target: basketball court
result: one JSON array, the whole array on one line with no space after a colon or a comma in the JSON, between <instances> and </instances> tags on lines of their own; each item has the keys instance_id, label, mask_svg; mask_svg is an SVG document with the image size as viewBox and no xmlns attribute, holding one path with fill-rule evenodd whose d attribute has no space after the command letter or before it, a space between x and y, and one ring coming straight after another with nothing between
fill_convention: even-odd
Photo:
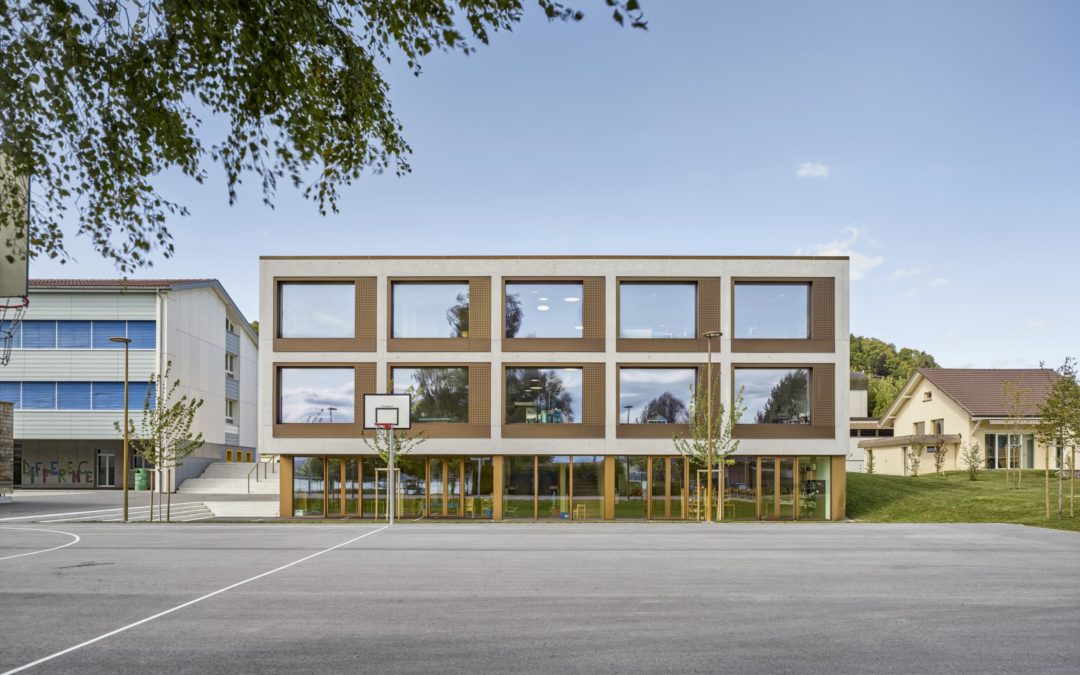
<instances>
[{"instance_id":1,"label":"basketball court","mask_svg":"<svg viewBox=\"0 0 1080 675\"><path fill-rule=\"evenodd\" d=\"M765 672L1074 672L1080 659L1080 597L1073 564L1080 553L1080 537L1073 533L1005 525L732 524L720 526L662 524L430 524L374 525L54 525L0 529L0 604L4 613L4 638L0 643L0 673L40 661L28 672L691 672L742 671Z\"/></svg>"}]
</instances>

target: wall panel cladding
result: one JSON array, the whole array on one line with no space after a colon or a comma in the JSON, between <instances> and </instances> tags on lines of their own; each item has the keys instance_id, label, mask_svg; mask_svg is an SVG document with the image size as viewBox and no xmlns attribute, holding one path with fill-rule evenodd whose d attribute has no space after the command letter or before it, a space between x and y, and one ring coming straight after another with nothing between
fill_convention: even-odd
<instances>
[{"instance_id":1,"label":"wall panel cladding","mask_svg":"<svg viewBox=\"0 0 1080 675\"><path fill-rule=\"evenodd\" d=\"M373 277L360 277L355 280L356 286L356 303L355 318L356 322L355 335L360 346L364 347L363 351L375 351L377 328L377 279Z\"/></svg>"},{"instance_id":2,"label":"wall panel cladding","mask_svg":"<svg viewBox=\"0 0 1080 675\"><path fill-rule=\"evenodd\" d=\"M469 335L470 341L475 340L487 342L486 348L490 349L490 340L492 336L491 323L491 277L476 277L469 280ZM484 347L484 343L479 343L476 348Z\"/></svg>"},{"instance_id":3,"label":"wall panel cladding","mask_svg":"<svg viewBox=\"0 0 1080 675\"><path fill-rule=\"evenodd\" d=\"M706 332L721 331L722 300L721 295L721 279L717 277L707 277L699 280L697 290L697 309L698 313L697 322L699 340L703 337Z\"/></svg>"},{"instance_id":4,"label":"wall panel cladding","mask_svg":"<svg viewBox=\"0 0 1080 675\"><path fill-rule=\"evenodd\" d=\"M488 437L490 437L491 389L491 363L477 363L469 365L469 424L487 427L488 431Z\"/></svg>"},{"instance_id":5,"label":"wall panel cladding","mask_svg":"<svg viewBox=\"0 0 1080 675\"><path fill-rule=\"evenodd\" d=\"M835 279L830 277L811 279L811 338L815 341L824 341L831 344L835 342Z\"/></svg>"},{"instance_id":6,"label":"wall panel cladding","mask_svg":"<svg viewBox=\"0 0 1080 675\"><path fill-rule=\"evenodd\" d=\"M582 425L605 425L605 407L606 403L605 388L605 364L599 363L583 364L582 409Z\"/></svg>"},{"instance_id":7,"label":"wall panel cladding","mask_svg":"<svg viewBox=\"0 0 1080 675\"><path fill-rule=\"evenodd\" d=\"M583 339L600 341L600 347L599 351L603 351L603 344L606 334L606 312L605 281L604 277L588 277L583 280L584 297L583 302Z\"/></svg>"}]
</instances>

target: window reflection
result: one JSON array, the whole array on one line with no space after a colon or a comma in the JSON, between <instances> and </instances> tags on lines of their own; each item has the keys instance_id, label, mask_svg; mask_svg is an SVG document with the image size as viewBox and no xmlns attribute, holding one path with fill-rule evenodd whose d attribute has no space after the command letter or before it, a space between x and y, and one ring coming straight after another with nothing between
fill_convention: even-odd
<instances>
[{"instance_id":1,"label":"window reflection","mask_svg":"<svg viewBox=\"0 0 1080 675\"><path fill-rule=\"evenodd\" d=\"M680 283L622 282L619 288L619 338L630 338L692 339L696 337L696 283Z\"/></svg>"},{"instance_id":2,"label":"window reflection","mask_svg":"<svg viewBox=\"0 0 1080 675\"><path fill-rule=\"evenodd\" d=\"M581 422L582 368L506 368L506 422L511 423L563 424Z\"/></svg>"},{"instance_id":3,"label":"window reflection","mask_svg":"<svg viewBox=\"0 0 1080 675\"><path fill-rule=\"evenodd\" d=\"M743 394L746 412L741 420L745 423L770 424L810 424L811 413L809 397L809 369L786 369L736 368L735 373L735 388Z\"/></svg>"},{"instance_id":4,"label":"window reflection","mask_svg":"<svg viewBox=\"0 0 1080 675\"><path fill-rule=\"evenodd\" d=\"M757 457L736 456L732 458L735 464L725 467L725 487L724 491L725 509L724 517L734 520L757 520Z\"/></svg>"},{"instance_id":5,"label":"window reflection","mask_svg":"<svg viewBox=\"0 0 1080 675\"><path fill-rule=\"evenodd\" d=\"M468 338L469 326L469 287L467 282L394 282L392 289L392 338Z\"/></svg>"},{"instance_id":6,"label":"window reflection","mask_svg":"<svg viewBox=\"0 0 1080 675\"><path fill-rule=\"evenodd\" d=\"M646 495L648 494L647 475L647 457L641 456L616 456L615 518L638 519L645 519L647 515Z\"/></svg>"},{"instance_id":7,"label":"window reflection","mask_svg":"<svg viewBox=\"0 0 1080 675\"><path fill-rule=\"evenodd\" d=\"M356 295L354 283L298 283L290 282L280 284L278 326L279 336L283 338L353 338L355 334L355 315Z\"/></svg>"},{"instance_id":8,"label":"window reflection","mask_svg":"<svg viewBox=\"0 0 1080 675\"><path fill-rule=\"evenodd\" d=\"M355 374L353 368L290 367L279 369L279 423L354 423L354 410Z\"/></svg>"},{"instance_id":9,"label":"window reflection","mask_svg":"<svg viewBox=\"0 0 1080 675\"><path fill-rule=\"evenodd\" d=\"M619 373L620 424L686 424L689 420L689 407L696 379L696 370L692 368L620 368Z\"/></svg>"},{"instance_id":10,"label":"window reflection","mask_svg":"<svg viewBox=\"0 0 1080 675\"><path fill-rule=\"evenodd\" d=\"M293 457L293 515L298 517L307 516L323 516L325 512L324 505L325 480L324 471L324 460L320 457Z\"/></svg>"},{"instance_id":11,"label":"window reflection","mask_svg":"<svg viewBox=\"0 0 1080 675\"><path fill-rule=\"evenodd\" d=\"M504 458L504 491L503 504L504 518L511 519L526 518L531 519L535 517L534 500L534 457L513 457L509 456Z\"/></svg>"},{"instance_id":12,"label":"window reflection","mask_svg":"<svg viewBox=\"0 0 1080 675\"><path fill-rule=\"evenodd\" d=\"M798 459L799 465L799 519L804 520L815 520L820 521L829 520L831 515L830 487L831 477L831 457L802 457Z\"/></svg>"},{"instance_id":13,"label":"window reflection","mask_svg":"<svg viewBox=\"0 0 1080 675\"><path fill-rule=\"evenodd\" d=\"M570 519L570 492L569 488L570 464L570 456L539 456L538 461L538 519Z\"/></svg>"},{"instance_id":14,"label":"window reflection","mask_svg":"<svg viewBox=\"0 0 1080 675\"><path fill-rule=\"evenodd\" d=\"M734 325L736 338L755 339L807 339L809 335L809 297L810 285L806 283L787 284L736 283L735 288Z\"/></svg>"},{"instance_id":15,"label":"window reflection","mask_svg":"<svg viewBox=\"0 0 1080 675\"><path fill-rule=\"evenodd\" d=\"M581 338L583 330L583 284L579 282L537 283L515 282L506 284L505 338Z\"/></svg>"},{"instance_id":16,"label":"window reflection","mask_svg":"<svg viewBox=\"0 0 1080 675\"><path fill-rule=\"evenodd\" d=\"M416 368L393 368L391 372L394 393L412 395L412 419L416 422L464 423L468 421L468 369L464 367L420 367Z\"/></svg>"}]
</instances>

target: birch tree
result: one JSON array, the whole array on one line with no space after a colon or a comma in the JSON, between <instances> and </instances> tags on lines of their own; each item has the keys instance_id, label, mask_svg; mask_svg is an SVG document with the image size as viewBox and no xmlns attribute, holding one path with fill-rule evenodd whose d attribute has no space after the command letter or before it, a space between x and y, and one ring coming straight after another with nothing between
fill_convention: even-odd
<instances>
[{"instance_id":1,"label":"birch tree","mask_svg":"<svg viewBox=\"0 0 1080 675\"><path fill-rule=\"evenodd\" d=\"M1036 437L1039 443L1044 445L1045 464L1045 503L1046 517L1050 518L1050 447L1060 448L1062 457L1080 442L1080 385L1077 381L1076 361L1068 357L1057 371L1058 376L1051 385L1050 392L1040 407L1040 419L1036 429ZM1058 472L1058 515L1062 516L1063 506L1063 462L1059 462Z\"/></svg>"},{"instance_id":2,"label":"birch tree","mask_svg":"<svg viewBox=\"0 0 1080 675\"><path fill-rule=\"evenodd\" d=\"M1022 376L1018 382L1014 383L1007 380L1002 382L1002 394L1007 421L1007 427L1009 431L1007 443L1008 451L1008 461L1006 471L1006 479L1008 483L1010 474L1009 468L1012 463L1013 438L1017 439L1018 449L1018 456L1016 478L1016 489L1020 488L1022 483L1023 447L1023 432L1027 429L1032 407L1032 389L1025 385Z\"/></svg>"}]
</instances>

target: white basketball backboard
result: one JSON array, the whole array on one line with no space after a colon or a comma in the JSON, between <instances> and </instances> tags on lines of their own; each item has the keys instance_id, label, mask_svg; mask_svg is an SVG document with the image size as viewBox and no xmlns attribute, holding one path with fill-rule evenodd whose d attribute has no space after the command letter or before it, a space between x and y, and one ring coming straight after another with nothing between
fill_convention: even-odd
<instances>
[{"instance_id":1,"label":"white basketball backboard","mask_svg":"<svg viewBox=\"0 0 1080 675\"><path fill-rule=\"evenodd\" d=\"M390 424L392 429L409 429L411 425L411 396L407 394L364 394L364 429L371 429L383 428L382 424Z\"/></svg>"}]
</instances>

